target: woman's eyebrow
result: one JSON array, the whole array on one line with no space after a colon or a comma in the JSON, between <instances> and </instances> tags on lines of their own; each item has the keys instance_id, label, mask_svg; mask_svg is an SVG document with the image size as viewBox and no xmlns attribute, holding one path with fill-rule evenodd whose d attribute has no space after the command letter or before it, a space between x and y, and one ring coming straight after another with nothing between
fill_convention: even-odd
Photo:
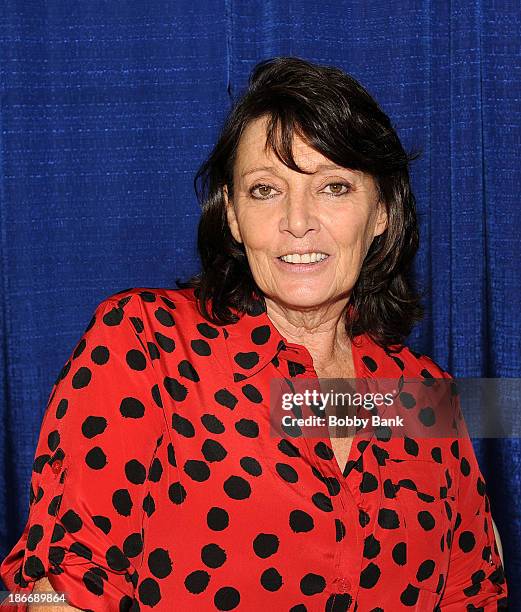
<instances>
[{"instance_id":1,"label":"woman's eyebrow","mask_svg":"<svg viewBox=\"0 0 521 612\"><path fill-rule=\"evenodd\" d=\"M339 166L335 164L323 164L318 164L314 172L317 172L327 170L347 170L351 172L357 172L345 167ZM258 171L274 171L276 167L272 166L260 166L247 170L241 174L241 179L248 175Z\"/></svg>"}]
</instances>

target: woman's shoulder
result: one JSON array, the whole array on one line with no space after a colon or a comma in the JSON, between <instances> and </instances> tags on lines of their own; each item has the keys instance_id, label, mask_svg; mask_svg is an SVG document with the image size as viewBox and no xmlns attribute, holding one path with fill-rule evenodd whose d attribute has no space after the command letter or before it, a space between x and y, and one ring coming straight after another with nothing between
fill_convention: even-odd
<instances>
[{"instance_id":1,"label":"woman's shoulder","mask_svg":"<svg viewBox=\"0 0 521 612\"><path fill-rule=\"evenodd\" d=\"M405 366L401 369L407 369L410 376L419 376L425 378L447 378L451 379L452 375L439 363L429 355L418 351L411 348L405 344L401 344L395 352L386 351L391 359L398 360Z\"/></svg>"},{"instance_id":2,"label":"woman's shoulder","mask_svg":"<svg viewBox=\"0 0 521 612\"><path fill-rule=\"evenodd\" d=\"M142 287L135 287L112 293L101 301L96 311L97 319L125 319L127 334L138 336L147 360L159 371L158 363L164 363L163 371L179 371L179 367L184 368L195 356L209 357L219 355L224 346L223 342L227 335L225 328L208 321L200 311L193 289L181 289Z\"/></svg>"},{"instance_id":3,"label":"woman's shoulder","mask_svg":"<svg viewBox=\"0 0 521 612\"><path fill-rule=\"evenodd\" d=\"M179 289L160 287L146 287L140 286L123 289L108 295L101 300L100 304L107 302L115 302L119 305L125 307L127 303L131 303L137 307L137 305L148 310L160 307L174 310L179 306L183 307L188 310L196 307L196 300L193 288Z\"/></svg>"},{"instance_id":4,"label":"woman's shoulder","mask_svg":"<svg viewBox=\"0 0 521 612\"><path fill-rule=\"evenodd\" d=\"M134 324L143 324L147 322L153 325L161 325L165 327L174 327L178 319L182 318L184 323L191 320L196 323L204 320L197 308L197 301L194 295L194 290L190 288L186 289L181 289L146 287L134 287L118 291L107 296L99 302L97 308L103 308L109 305L121 309L130 315Z\"/></svg>"}]
</instances>

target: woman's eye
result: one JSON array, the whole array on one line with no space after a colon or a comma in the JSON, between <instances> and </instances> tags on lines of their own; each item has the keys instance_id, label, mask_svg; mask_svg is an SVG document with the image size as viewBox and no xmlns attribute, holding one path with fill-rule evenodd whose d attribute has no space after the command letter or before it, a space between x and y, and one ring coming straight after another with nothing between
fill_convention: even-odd
<instances>
[{"instance_id":1,"label":"woman's eye","mask_svg":"<svg viewBox=\"0 0 521 612\"><path fill-rule=\"evenodd\" d=\"M257 184L252 187L249 191L252 196L257 199L268 199L274 196L269 193L273 188L271 186L264 184ZM254 195L254 191L258 191L258 195Z\"/></svg>"},{"instance_id":2,"label":"woman's eye","mask_svg":"<svg viewBox=\"0 0 521 612\"><path fill-rule=\"evenodd\" d=\"M266 184L256 184L250 188L249 193L255 199L269 199L273 198L275 194L269 192L276 191L274 188ZM326 187L330 187L332 191L326 192L328 196L336 197L347 194L352 189L348 183L338 182L333 183L329 183Z\"/></svg>"},{"instance_id":3,"label":"woman's eye","mask_svg":"<svg viewBox=\"0 0 521 612\"><path fill-rule=\"evenodd\" d=\"M329 195L334 196L344 195L350 191L350 185L346 183L338 182L334 182L336 183L330 183L325 187L330 187L333 189L329 192L325 192ZM345 188L344 192L341 188Z\"/></svg>"}]
</instances>

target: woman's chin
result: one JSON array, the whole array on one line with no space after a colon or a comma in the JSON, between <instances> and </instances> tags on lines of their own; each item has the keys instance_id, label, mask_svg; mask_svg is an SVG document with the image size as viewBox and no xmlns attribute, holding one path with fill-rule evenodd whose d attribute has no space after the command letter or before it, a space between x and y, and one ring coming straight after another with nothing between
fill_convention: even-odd
<instances>
[{"instance_id":1,"label":"woman's chin","mask_svg":"<svg viewBox=\"0 0 521 612\"><path fill-rule=\"evenodd\" d=\"M316 286L310 291L305 291L299 290L289 291L286 287L286 290L274 295L272 299L275 301L295 309L304 308L309 308L318 307L328 301L331 297L327 291L317 291Z\"/></svg>"}]
</instances>

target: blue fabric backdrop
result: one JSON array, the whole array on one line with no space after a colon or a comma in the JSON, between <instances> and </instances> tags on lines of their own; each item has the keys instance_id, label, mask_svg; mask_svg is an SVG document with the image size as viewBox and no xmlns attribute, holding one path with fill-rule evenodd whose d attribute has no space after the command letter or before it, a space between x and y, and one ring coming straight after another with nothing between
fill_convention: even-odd
<instances>
[{"instance_id":1,"label":"blue fabric backdrop","mask_svg":"<svg viewBox=\"0 0 521 612\"><path fill-rule=\"evenodd\" d=\"M361 81L390 115L406 148L422 148L424 156L413 165L412 176L420 216L422 244L415 271L426 296L427 316L410 337L409 346L427 353L456 376L515 377L521 376L521 280L518 271L521 219L519 199L521 144L521 23L519 2L470 0L455 3L427 1L309 0L132 2L3 0L1 11L0 122L0 273L2 281L0 375L0 559L19 536L27 515L30 472L42 414L52 385L100 300L129 286L175 287L174 279L196 272L195 232L199 211L192 187L193 174L214 142L222 119L256 62L275 55L295 55L317 62L338 65ZM486 477L494 516L502 537L513 610L521 608L520 440L475 440L477 454Z\"/></svg>"}]
</instances>

